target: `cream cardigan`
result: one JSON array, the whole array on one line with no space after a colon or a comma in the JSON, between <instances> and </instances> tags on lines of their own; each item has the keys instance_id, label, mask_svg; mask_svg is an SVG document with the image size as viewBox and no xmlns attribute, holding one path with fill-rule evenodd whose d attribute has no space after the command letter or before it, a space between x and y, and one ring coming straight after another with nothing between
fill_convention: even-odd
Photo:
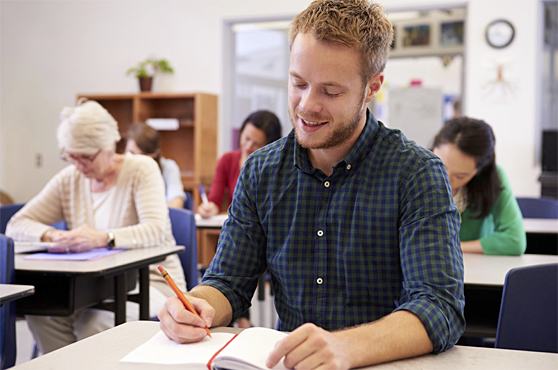
<instances>
[{"instance_id":1,"label":"cream cardigan","mask_svg":"<svg viewBox=\"0 0 558 370\"><path fill-rule=\"evenodd\" d=\"M164 185L160 171L155 161L147 156L126 154L121 170L114 186L109 224L115 237L116 247L137 248L165 245L176 245L172 235L164 191ZM38 195L31 200L16 214L12 217L7 226L6 234L18 241L39 241L44 232L52 228L50 225L60 220L65 220L70 230L85 224L94 226L94 218L89 180L72 165L63 169L51 179ZM166 258L163 264L169 273L175 280L182 290L186 289L184 275L179 259L175 254ZM162 278L154 266L150 266L150 281L160 283L154 285L168 296L173 293L166 286Z\"/></svg>"}]
</instances>

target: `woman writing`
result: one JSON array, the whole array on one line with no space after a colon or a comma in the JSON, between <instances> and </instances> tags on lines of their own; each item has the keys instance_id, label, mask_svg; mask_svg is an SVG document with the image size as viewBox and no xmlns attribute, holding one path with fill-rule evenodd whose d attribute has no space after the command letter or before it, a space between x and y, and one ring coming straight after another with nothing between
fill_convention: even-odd
<instances>
[{"instance_id":1,"label":"woman writing","mask_svg":"<svg viewBox=\"0 0 558 370\"><path fill-rule=\"evenodd\" d=\"M462 252L479 253L494 255L522 255L526 250L526 237L520 210L504 171L495 162L495 136L490 126L483 121L465 117L460 117L448 121L434 138L433 152L441 158L447 170L455 202L461 213L462 220L460 234Z\"/></svg>"},{"instance_id":2,"label":"woman writing","mask_svg":"<svg viewBox=\"0 0 558 370\"><path fill-rule=\"evenodd\" d=\"M216 215L226 209L231 200L234 189L240 173L240 169L248 156L258 149L280 138L281 136L281 125L279 119L274 113L264 110L252 112L243 122L240 129L240 150L229 152L223 155L218 162L213 182L210 193L208 197L209 202L201 204L197 210L202 217L207 218Z\"/></svg>"},{"instance_id":3,"label":"woman writing","mask_svg":"<svg viewBox=\"0 0 558 370\"><path fill-rule=\"evenodd\" d=\"M51 252L79 252L109 245L118 247L135 248L175 244L165 202L163 181L156 163L151 158L129 154L123 155L115 153L116 144L120 138L116 121L101 105L93 101L86 101L75 107L65 108L62 112L57 137L63 159L70 164L51 179L39 194L27 203L9 222L6 234L17 240L54 242L56 246ZM83 309L69 316L26 316L29 327L42 353L49 352L113 326L114 317L112 312L94 309ZM164 304L165 299L173 294L155 268L150 266L150 307L153 316ZM185 289L184 274L177 255L171 255L162 264L176 280L181 289ZM57 230L49 225L62 219L66 221L69 231ZM127 309L131 318L137 318L137 304L129 303Z\"/></svg>"}]
</instances>

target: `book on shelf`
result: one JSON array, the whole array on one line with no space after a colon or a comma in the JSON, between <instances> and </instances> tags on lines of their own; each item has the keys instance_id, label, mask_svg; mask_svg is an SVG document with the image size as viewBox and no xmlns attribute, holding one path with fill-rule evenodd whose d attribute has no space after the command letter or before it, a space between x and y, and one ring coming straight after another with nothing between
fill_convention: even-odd
<instances>
[{"instance_id":1,"label":"book on shelf","mask_svg":"<svg viewBox=\"0 0 558 370\"><path fill-rule=\"evenodd\" d=\"M179 344L169 339L164 333L160 331L146 342L130 352L120 361L124 362L160 364L183 364L185 369L195 370L224 368L232 370L261 370L268 369L266 362L268 356L274 348L276 343L288 335L287 333L265 328L254 327L246 329L238 334L217 332L213 332L211 337L206 337L200 342L184 344ZM286 370L281 360L273 369L278 370Z\"/></svg>"}]
</instances>

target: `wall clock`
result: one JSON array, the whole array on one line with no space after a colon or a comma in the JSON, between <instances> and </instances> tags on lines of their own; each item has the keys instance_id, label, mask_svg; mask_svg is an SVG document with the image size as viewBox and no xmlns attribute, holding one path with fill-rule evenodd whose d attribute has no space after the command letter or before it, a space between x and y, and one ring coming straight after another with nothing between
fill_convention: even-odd
<instances>
[{"instance_id":1,"label":"wall clock","mask_svg":"<svg viewBox=\"0 0 558 370\"><path fill-rule=\"evenodd\" d=\"M485 38L488 44L492 47L497 49L501 49L506 47L510 45L514 39L515 33L515 29L513 25L510 21L503 19L498 19L489 23L486 27L485 34Z\"/></svg>"}]
</instances>

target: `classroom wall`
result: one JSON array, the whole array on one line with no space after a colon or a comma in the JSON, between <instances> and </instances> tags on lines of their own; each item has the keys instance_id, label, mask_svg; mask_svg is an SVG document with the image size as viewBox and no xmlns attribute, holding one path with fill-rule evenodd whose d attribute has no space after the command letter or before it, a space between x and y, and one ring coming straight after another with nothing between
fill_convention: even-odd
<instances>
[{"instance_id":1,"label":"classroom wall","mask_svg":"<svg viewBox=\"0 0 558 370\"><path fill-rule=\"evenodd\" d=\"M56 171L63 167L56 145L55 133L61 108L74 102L75 94L81 92L132 92L137 90L135 78L125 76L125 70L139 60L151 55L168 58L176 69L176 75L156 79L155 90L176 91L203 91L222 94L222 27L224 19L287 16L300 12L310 1L292 0L272 1L250 0L108 0L104 1L82 0L2 0L0 7L0 189L6 190L18 201L25 201L35 194ZM486 118L495 128L498 139L498 159L508 172L515 192L522 195L539 195L539 187L536 181L538 169L534 164L534 123L536 119L535 82L533 76L536 66L534 39L537 34L536 12L538 1L473 0L465 1L386 0L381 3L389 10L469 3L467 36L469 40L465 66L467 74L465 94L467 100L465 113ZM489 76L486 65L496 58L507 59L516 68L514 93L502 101L487 105L481 82ZM510 48L497 52L488 49L482 40L485 25L491 20L503 16L510 18L517 26L518 36ZM230 123L220 121L221 130L227 129ZM220 143L221 152L228 148L228 143Z\"/></svg>"}]
</instances>

